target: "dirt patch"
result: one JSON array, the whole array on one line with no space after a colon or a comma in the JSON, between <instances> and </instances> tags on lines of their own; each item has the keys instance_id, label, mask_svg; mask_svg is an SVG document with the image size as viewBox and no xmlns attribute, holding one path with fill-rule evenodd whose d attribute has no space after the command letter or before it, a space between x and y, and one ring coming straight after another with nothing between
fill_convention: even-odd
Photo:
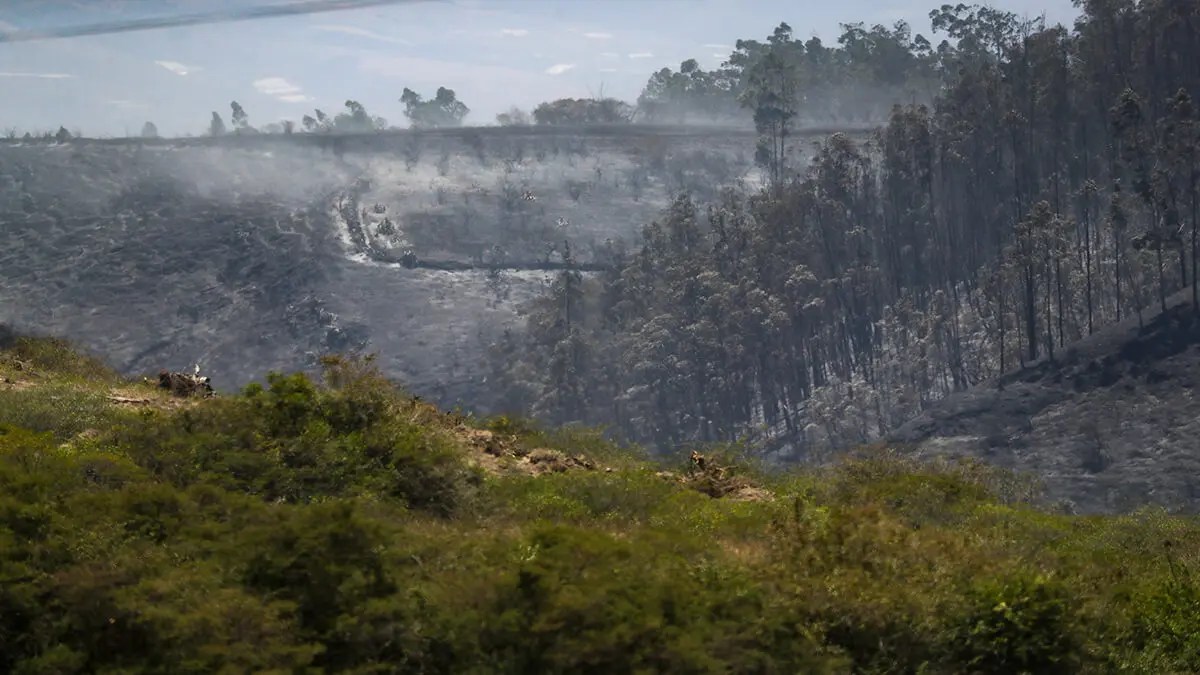
<instances>
[{"instance_id":1,"label":"dirt patch","mask_svg":"<svg viewBox=\"0 0 1200 675\"><path fill-rule=\"evenodd\" d=\"M725 498L737 501L751 501L756 502L773 500L774 496L770 491L760 487L746 485L736 489L725 495Z\"/></svg>"},{"instance_id":2,"label":"dirt patch","mask_svg":"<svg viewBox=\"0 0 1200 675\"><path fill-rule=\"evenodd\" d=\"M113 405L129 408L153 408L163 410L177 410L197 405L203 399L194 397L181 397L173 395L169 391L158 388L154 382L145 379L140 383L132 383L110 389L107 394L107 398Z\"/></svg>"},{"instance_id":3,"label":"dirt patch","mask_svg":"<svg viewBox=\"0 0 1200 675\"><path fill-rule=\"evenodd\" d=\"M769 501L775 496L769 491L759 486L754 485L750 479L742 475L738 475L733 467L720 465L715 461L693 450L690 456L690 465L686 475L668 471L662 471L655 474L661 479L677 483L716 498L728 499L736 501Z\"/></svg>"},{"instance_id":4,"label":"dirt patch","mask_svg":"<svg viewBox=\"0 0 1200 675\"><path fill-rule=\"evenodd\" d=\"M594 462L581 455L572 456L557 450L542 448L527 450L519 445L515 437L498 434L491 431L458 426L454 431L468 451L472 463L493 474L522 474L534 476L578 470L594 471L600 469Z\"/></svg>"},{"instance_id":5,"label":"dirt patch","mask_svg":"<svg viewBox=\"0 0 1200 675\"><path fill-rule=\"evenodd\" d=\"M591 471L596 469L596 465L581 455L571 456L556 450L542 448L532 450L522 460L521 464L527 464L534 475L539 475L547 473L559 473L574 470L586 470Z\"/></svg>"},{"instance_id":6,"label":"dirt patch","mask_svg":"<svg viewBox=\"0 0 1200 675\"><path fill-rule=\"evenodd\" d=\"M33 387L35 383L25 380L14 379L6 376L0 376L0 391L7 391L27 389Z\"/></svg>"},{"instance_id":7,"label":"dirt patch","mask_svg":"<svg viewBox=\"0 0 1200 675\"><path fill-rule=\"evenodd\" d=\"M505 473L507 465L511 464L511 460L506 463L505 458L515 457L511 441L502 438L498 435L490 431L463 427L459 426L454 430L459 439L467 450L469 455L469 461L490 473L495 474Z\"/></svg>"}]
</instances>

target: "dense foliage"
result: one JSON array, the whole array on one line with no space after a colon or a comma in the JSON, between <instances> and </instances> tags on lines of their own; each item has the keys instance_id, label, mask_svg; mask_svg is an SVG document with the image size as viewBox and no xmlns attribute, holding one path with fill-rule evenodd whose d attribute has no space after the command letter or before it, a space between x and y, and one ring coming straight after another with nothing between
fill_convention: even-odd
<instances>
[{"instance_id":1,"label":"dense foliage","mask_svg":"<svg viewBox=\"0 0 1200 675\"><path fill-rule=\"evenodd\" d=\"M535 122L540 125L577 125L600 124L618 124L629 123L633 116L633 108L627 104L614 98L565 98L539 104L532 113Z\"/></svg>"},{"instance_id":2,"label":"dense foliage","mask_svg":"<svg viewBox=\"0 0 1200 675\"><path fill-rule=\"evenodd\" d=\"M753 111L761 137L757 157L766 187L700 203L683 194L663 219L646 227L637 252L597 279L564 273L532 310L526 333L496 347L503 402L533 408L544 420L608 425L628 437L669 447L682 441L731 439L764 432L799 452L857 444L893 428L949 394L1042 358L1054 359L1072 341L1156 305L1186 286L1197 299L1197 234L1200 222L1200 120L1193 102L1200 91L1200 58L1200 5L1182 0L1099 0L1085 2L1074 30L971 5L946 6L932 13L934 28L954 39L931 51L922 39L905 48L907 32L849 30L835 59L817 44L797 42L784 24L765 43L741 42L727 73L715 79L687 64L680 74L663 74L662 88L692 91L702 82L719 82ZM791 141L823 70L805 61L871 72L907 86L935 75L933 104L895 106L887 124L864 144L836 134L810 152Z\"/></svg>"},{"instance_id":3,"label":"dense foliage","mask_svg":"<svg viewBox=\"0 0 1200 675\"><path fill-rule=\"evenodd\" d=\"M533 475L473 470L454 430L460 422L398 392L362 361L330 360L323 387L299 375L277 376L238 395L197 402L178 402L118 377L59 343L0 334L0 476L0 671L17 673L278 671L357 672L1070 672L1083 671L1182 672L1200 669L1200 525L1151 510L1117 518L1077 518L1035 510L1027 483L974 465L918 465L876 453L823 472L759 479L772 496L759 502L716 499L656 474L653 467L587 433L538 431L503 418L487 423L494 432L524 445L585 452L613 468ZM139 407L106 402L114 389L150 402ZM90 412L48 416L41 409Z\"/></svg>"}]
</instances>

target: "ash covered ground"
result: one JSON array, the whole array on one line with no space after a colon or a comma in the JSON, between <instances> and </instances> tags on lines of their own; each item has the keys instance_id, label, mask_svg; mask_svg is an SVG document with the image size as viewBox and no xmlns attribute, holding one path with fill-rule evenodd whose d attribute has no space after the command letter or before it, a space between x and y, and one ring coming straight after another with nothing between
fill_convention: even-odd
<instances>
[{"instance_id":1,"label":"ash covered ground","mask_svg":"<svg viewBox=\"0 0 1200 675\"><path fill-rule=\"evenodd\" d=\"M484 383L480 362L496 333L519 322L518 307L546 282L549 272L533 268L539 262L560 260L565 244L579 262L591 262L608 240L635 243L638 234L680 190L711 198L724 186L759 180L752 166L753 138L743 132L578 134L466 130L457 133L405 134L344 139L274 138L140 143L76 141L60 145L16 144L0 146L0 322L76 340L131 375L200 364L222 390L240 387L265 370L311 370L322 353L359 350L377 353L385 369L415 392L443 404L471 407ZM397 264L405 252L435 269Z\"/></svg>"}]
</instances>

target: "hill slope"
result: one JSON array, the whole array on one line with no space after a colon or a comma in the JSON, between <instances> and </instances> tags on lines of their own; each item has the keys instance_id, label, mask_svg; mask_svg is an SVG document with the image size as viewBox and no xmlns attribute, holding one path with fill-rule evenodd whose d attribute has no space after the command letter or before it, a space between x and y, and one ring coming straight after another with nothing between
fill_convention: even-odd
<instances>
[{"instance_id":1,"label":"hill slope","mask_svg":"<svg viewBox=\"0 0 1200 675\"><path fill-rule=\"evenodd\" d=\"M1054 361L1044 359L1011 374L950 397L891 434L890 441L911 446L921 455L967 455L1043 477L1050 497L1068 500L1084 512L1115 512L1153 503L1190 512L1200 511L1200 403L1196 398L1200 382L1200 323L1185 292L1172 298L1166 312L1147 311L1141 324L1135 316L1060 351Z\"/></svg>"},{"instance_id":2,"label":"hill slope","mask_svg":"<svg viewBox=\"0 0 1200 675\"><path fill-rule=\"evenodd\" d=\"M300 375L274 376L236 396L175 399L150 384L128 381L59 342L0 333L0 672L407 672L422 673L727 672L1194 672L1200 669L1200 524L1149 510L1118 518L1080 518L1030 509L1026 483L975 464L915 464L884 455L805 473L763 476L711 453L674 472L580 430L537 430L510 419L472 420L440 411L397 390L364 361L328 360L325 386Z\"/></svg>"},{"instance_id":3,"label":"hill slope","mask_svg":"<svg viewBox=\"0 0 1200 675\"><path fill-rule=\"evenodd\" d=\"M449 405L471 402L483 385L476 366L491 338L546 278L529 264L557 258L567 241L577 261L592 261L607 238L631 240L680 189L713 190L750 175L754 136L741 131L462 129L449 133L402 133L344 137L295 135L143 142L77 141L60 145L3 143L0 152L0 320L84 341L128 374L167 365L186 369L199 360L218 387L237 388L264 370L315 369L317 354L365 347L386 355L385 369L427 397ZM407 250L439 267L408 269L394 263ZM485 261L524 269L484 271L471 265Z\"/></svg>"}]
</instances>

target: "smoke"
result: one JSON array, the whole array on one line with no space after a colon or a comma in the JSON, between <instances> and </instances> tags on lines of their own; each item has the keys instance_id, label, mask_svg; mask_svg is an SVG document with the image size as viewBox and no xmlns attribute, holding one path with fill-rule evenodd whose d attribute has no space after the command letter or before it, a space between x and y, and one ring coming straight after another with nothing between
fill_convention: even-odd
<instances>
[{"instance_id":1,"label":"smoke","mask_svg":"<svg viewBox=\"0 0 1200 675\"><path fill-rule=\"evenodd\" d=\"M0 32L0 43L78 37L207 24L221 23L359 9L380 6L425 2L430 0L310 0L281 4L220 11L191 13L164 17L154 17L114 21L37 31L12 31Z\"/></svg>"}]
</instances>

